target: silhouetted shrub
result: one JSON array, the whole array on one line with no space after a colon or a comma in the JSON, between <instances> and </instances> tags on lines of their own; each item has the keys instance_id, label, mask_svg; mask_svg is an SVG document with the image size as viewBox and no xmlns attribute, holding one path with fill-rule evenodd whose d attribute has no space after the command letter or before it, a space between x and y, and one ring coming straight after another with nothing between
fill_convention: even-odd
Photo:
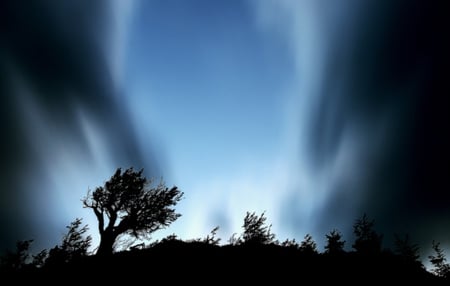
<instances>
[{"instance_id":1,"label":"silhouetted shrub","mask_svg":"<svg viewBox=\"0 0 450 286\"><path fill-rule=\"evenodd\" d=\"M76 218L69 226L65 226L68 230L67 234L64 235L61 245L56 246L49 251L47 262L48 265L52 265L63 264L71 261L78 258L83 257L88 255L88 250L91 244L92 239L90 235L85 237L85 233L89 230L88 229L87 225L81 227L82 222L82 218Z\"/></svg>"},{"instance_id":2,"label":"silhouetted shrub","mask_svg":"<svg viewBox=\"0 0 450 286\"><path fill-rule=\"evenodd\" d=\"M295 239L287 239L280 244L283 247L294 249L299 249L300 247L300 246L296 241Z\"/></svg>"},{"instance_id":3,"label":"silhouetted shrub","mask_svg":"<svg viewBox=\"0 0 450 286\"><path fill-rule=\"evenodd\" d=\"M268 244L274 242L275 236L271 231L271 225L267 226L265 223L266 219L264 211L260 216L256 216L255 212L251 213L247 211L244 221L243 227L244 231L242 235L242 239L244 243L257 244Z\"/></svg>"},{"instance_id":4,"label":"silhouetted shrub","mask_svg":"<svg viewBox=\"0 0 450 286\"><path fill-rule=\"evenodd\" d=\"M162 239L161 242L175 241L179 240L176 234L172 233L174 234L171 234Z\"/></svg>"},{"instance_id":5,"label":"silhouetted shrub","mask_svg":"<svg viewBox=\"0 0 450 286\"><path fill-rule=\"evenodd\" d=\"M430 254L429 259L434 268L432 270L432 274L433 272L436 276L446 278L450 278L450 265L446 262L447 260L439 242L432 241L432 247L435 253L435 255L431 255Z\"/></svg>"},{"instance_id":6,"label":"silhouetted shrub","mask_svg":"<svg viewBox=\"0 0 450 286\"><path fill-rule=\"evenodd\" d=\"M32 256L33 258L31 263L34 267L39 268L43 267L45 264L48 257L48 250L46 249L44 249L37 254Z\"/></svg>"},{"instance_id":7,"label":"silhouetted shrub","mask_svg":"<svg viewBox=\"0 0 450 286\"><path fill-rule=\"evenodd\" d=\"M242 239L237 233L233 233L228 240L228 244L231 245L237 245L241 243L242 243Z\"/></svg>"},{"instance_id":8,"label":"silhouetted shrub","mask_svg":"<svg viewBox=\"0 0 450 286\"><path fill-rule=\"evenodd\" d=\"M211 230L210 234L209 234L201 241L207 244L214 245L218 245L221 239L216 237L217 233L218 229L219 231L219 226L217 226Z\"/></svg>"},{"instance_id":9,"label":"silhouetted shrub","mask_svg":"<svg viewBox=\"0 0 450 286\"><path fill-rule=\"evenodd\" d=\"M13 252L9 251L4 255L0 261L1 269L4 271L18 271L24 268L29 264L31 260L31 256L29 252L30 245L32 244L33 240L24 240L16 242L16 250Z\"/></svg>"}]
</instances>

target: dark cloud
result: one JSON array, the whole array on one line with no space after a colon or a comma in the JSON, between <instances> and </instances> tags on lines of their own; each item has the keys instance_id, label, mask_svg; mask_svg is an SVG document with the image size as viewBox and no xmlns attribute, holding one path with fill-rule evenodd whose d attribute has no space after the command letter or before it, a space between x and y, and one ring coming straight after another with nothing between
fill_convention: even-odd
<instances>
[{"instance_id":1,"label":"dark cloud","mask_svg":"<svg viewBox=\"0 0 450 286\"><path fill-rule=\"evenodd\" d=\"M34 197L41 196L39 200L45 203L47 193L36 185L34 190L26 189L31 179L29 174L45 176L45 164L52 164L42 157L42 146L36 141L56 140L68 145L82 152L89 158L95 155L90 149L80 121L80 110L99 131L98 136L108 143L104 152L110 155L117 167L127 164L139 167L147 167L147 172L151 173L153 166L145 165L143 161L123 102L112 78L107 56L110 42L112 15L110 1L0 1L0 94L2 102L0 106L0 121L2 131L0 144L1 172L0 189L0 248L17 239L25 239L32 226L33 219L29 217L30 208L50 208L56 206L48 205L36 206ZM30 139L29 128L33 128L32 116L29 109L24 108L23 98L32 100L48 124L49 134L55 135L50 138ZM52 226L44 226L40 231L44 231ZM47 178L38 178L41 183ZM63 177L65 170L60 170Z\"/></svg>"},{"instance_id":2,"label":"dark cloud","mask_svg":"<svg viewBox=\"0 0 450 286\"><path fill-rule=\"evenodd\" d=\"M367 161L361 160L360 168L364 170L363 183L358 185L359 189L334 192L322 209L323 215L320 226L330 227L336 222L347 220L347 224L352 224L354 217L348 218L348 207L360 214L364 212L375 218L380 229L388 236L396 232L408 232L427 243L432 239L449 240L450 208L449 176L450 172L450 146L448 122L450 123L448 74L449 60L448 29L449 25L448 10L442 2L400 1L385 3L374 1L359 12L358 25L350 42L330 43L326 74L324 78L320 102L315 113L311 130L311 160L317 168L325 167L339 150L339 144L350 126L359 126L357 137L362 147L362 154ZM345 203L352 195L361 197L357 203ZM441 228L433 227L439 223Z\"/></svg>"}]
</instances>

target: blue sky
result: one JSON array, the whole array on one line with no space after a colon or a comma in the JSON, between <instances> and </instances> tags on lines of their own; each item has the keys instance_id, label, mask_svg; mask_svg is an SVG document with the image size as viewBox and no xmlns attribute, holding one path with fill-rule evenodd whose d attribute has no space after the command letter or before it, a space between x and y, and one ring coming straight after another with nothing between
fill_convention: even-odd
<instances>
[{"instance_id":1,"label":"blue sky","mask_svg":"<svg viewBox=\"0 0 450 286\"><path fill-rule=\"evenodd\" d=\"M269 208L267 194L257 195L258 189L281 176L278 164L285 152L287 88L290 83L295 64L289 55L288 42L274 41L276 35L263 31L256 21L257 16L250 2L241 1L221 2L202 1L186 2L162 1L144 1L138 5L131 22L126 49L126 67L124 88L136 125L136 131L143 140L155 138L158 152L163 159L163 176L167 183L177 185L186 193L186 198L180 207L185 219L179 219L183 232L193 232L199 235L219 224L228 231L238 232L234 216L228 224L230 212L234 212L241 222L246 210L262 211ZM230 193L236 194L237 198L229 201ZM246 197L253 197L247 201L238 200ZM196 203L202 200L201 207Z\"/></svg>"},{"instance_id":2,"label":"blue sky","mask_svg":"<svg viewBox=\"0 0 450 286\"><path fill-rule=\"evenodd\" d=\"M257 30L245 1L224 7L206 2L196 5L175 3L144 2L135 16L128 52L125 88L138 122L144 128L149 125L164 138L164 144L177 162L173 162L174 166L181 166L186 171L192 168L196 170L203 169L206 165L210 172L222 172L237 164L235 159L244 156L260 157L272 155L280 143L283 106L283 90L290 76L289 70L293 67L282 46L272 43L271 38ZM206 177L208 171L204 170Z\"/></svg>"},{"instance_id":3,"label":"blue sky","mask_svg":"<svg viewBox=\"0 0 450 286\"><path fill-rule=\"evenodd\" d=\"M201 237L218 224L221 228L219 235L225 240L233 233L241 231L242 221L246 211L265 212L279 238L295 237L300 240L307 232L322 235L316 228L319 212L336 182L343 184L350 174L343 172L358 161L357 149L351 146L352 134L346 136L336 155L328 158L325 166L314 169L310 161L313 157L308 144L312 113L320 98L319 92L328 51L327 43L337 29L329 18L334 16L339 28L346 29L346 22L339 18L351 14L351 10L338 10L331 4L331 11L322 11L322 4L311 1L266 1L140 1L123 10L121 21L126 28L120 38L121 55L115 54L123 61L118 67L122 75L117 79L123 94L123 102L130 112L141 149L155 154L161 174L147 174L147 176L162 177L169 185L175 184L185 192L185 198L178 210L184 215L167 230L154 235L158 237L174 232L183 238ZM355 210L349 208L345 213L353 215ZM335 46L340 44L330 41Z\"/></svg>"}]
</instances>

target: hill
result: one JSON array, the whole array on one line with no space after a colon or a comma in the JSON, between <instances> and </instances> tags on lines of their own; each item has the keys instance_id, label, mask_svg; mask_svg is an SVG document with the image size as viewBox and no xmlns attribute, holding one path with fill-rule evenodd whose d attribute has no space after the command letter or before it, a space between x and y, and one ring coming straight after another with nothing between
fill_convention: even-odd
<instances>
[{"instance_id":1,"label":"hill","mask_svg":"<svg viewBox=\"0 0 450 286\"><path fill-rule=\"evenodd\" d=\"M364 255L352 252L335 255L312 253L305 253L296 248L277 245L248 244L219 246L196 241L186 242L174 239L161 242L149 248L116 253L109 256L86 256L67 263L45 266L41 268L27 268L2 274L2 278L9 277L17 281L72 283L90 283L97 282L110 283L125 282L129 283L134 281L146 284L180 283L209 284L226 284L247 283L256 284L269 282L278 284L327 283L356 283L360 284L373 283L426 283L426 285L445 285L449 282L430 274L420 264L408 262L388 251L370 255Z\"/></svg>"}]
</instances>

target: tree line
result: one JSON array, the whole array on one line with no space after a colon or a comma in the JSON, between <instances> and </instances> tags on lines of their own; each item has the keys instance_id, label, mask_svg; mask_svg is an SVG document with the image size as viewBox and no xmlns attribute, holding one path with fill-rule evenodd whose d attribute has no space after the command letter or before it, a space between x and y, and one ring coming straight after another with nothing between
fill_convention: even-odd
<instances>
[{"instance_id":1,"label":"tree line","mask_svg":"<svg viewBox=\"0 0 450 286\"><path fill-rule=\"evenodd\" d=\"M169 188L162 181L157 184L143 176L143 170L136 171L132 167L123 171L119 168L103 186L96 188L93 192L89 190L86 196L82 200L84 207L92 209L98 221L98 229L100 236L100 242L95 255L104 257L112 255L121 237L127 237L138 240L148 238L151 233L167 227L181 216L174 208L184 195L176 186ZM90 252L92 237L87 234L88 226L82 224L82 218L77 218L67 226L67 233L63 236L60 244L48 250L44 249L39 253L32 255L29 250L32 240L18 241L15 250L7 252L0 260L0 269L7 272L56 266L69 263L94 254ZM228 246L240 246L273 245L295 250L307 256L324 255L339 257L347 253L342 233L335 228L325 235L326 241L323 254L318 251L316 242L310 234L306 234L302 241L298 242L294 239L279 241L271 230L264 212L258 216L255 212L247 212L244 218L243 231L240 235L233 234L228 241ZM395 236L394 250L382 249L383 236L374 230L375 222L365 214L354 222L353 229L355 239L351 246L354 254L372 256L378 255L384 252L391 252L405 262L420 268L425 269L420 259L419 246L411 241L410 236ZM436 276L450 279L450 265L439 242L433 241L432 246L434 253L428 257L432 267L431 272ZM221 240L216 235L219 227L215 227L205 238L195 239L190 242L201 243L218 246ZM160 243L177 240L176 235L171 235L160 241L155 242L147 246L143 243L127 247L132 250L152 247Z\"/></svg>"}]
</instances>

